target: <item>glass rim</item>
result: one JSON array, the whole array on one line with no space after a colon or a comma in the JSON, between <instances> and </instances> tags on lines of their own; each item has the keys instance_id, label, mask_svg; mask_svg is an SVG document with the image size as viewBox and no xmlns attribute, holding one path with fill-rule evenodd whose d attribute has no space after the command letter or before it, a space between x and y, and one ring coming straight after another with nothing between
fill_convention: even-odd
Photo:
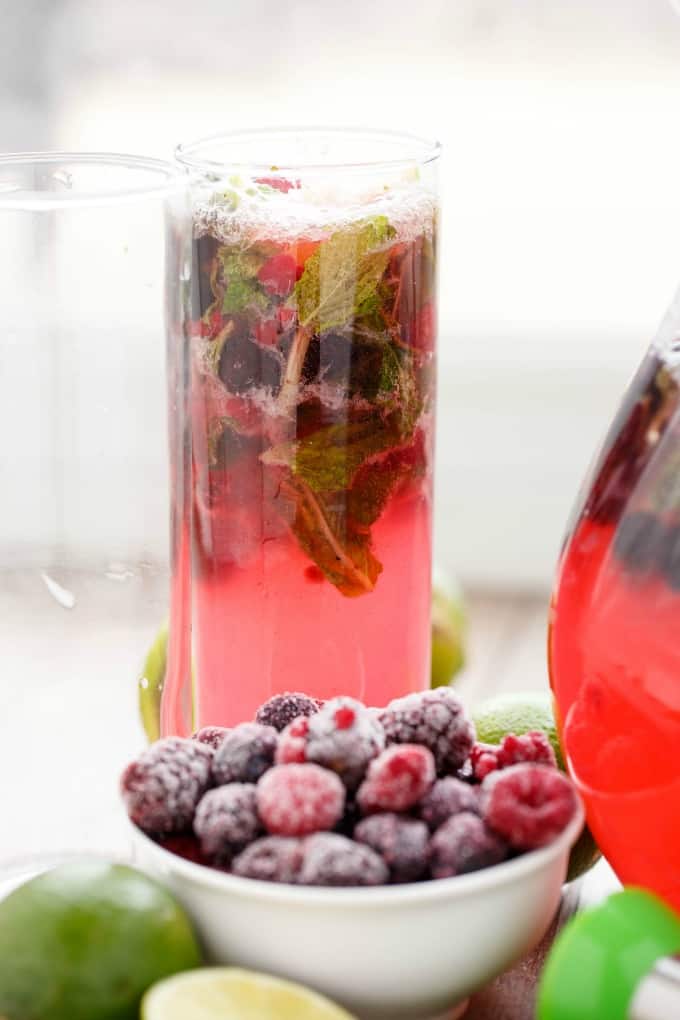
<instances>
[{"instance_id":1,"label":"glass rim","mask_svg":"<svg viewBox=\"0 0 680 1020\"><path fill-rule=\"evenodd\" d=\"M75 206L102 205L149 197L161 198L186 190L186 176L178 166L172 162L156 158L122 153L45 150L20 152L0 154L0 175L5 168L38 166L52 164L66 168L81 166L143 171L148 174L149 180L143 183L71 190L68 179L62 179L63 190L31 189L20 186L5 185L0 178L0 209L26 209L33 210Z\"/></svg>"},{"instance_id":2,"label":"glass rim","mask_svg":"<svg viewBox=\"0 0 680 1020\"><path fill-rule=\"evenodd\" d=\"M349 126L344 127L312 125L228 130L204 136L191 142L178 144L174 151L175 158L184 167L190 170L209 172L219 170L249 170L271 174L299 171L305 173L326 173L330 171L354 171L358 172L379 171L383 169L395 170L411 167L415 164L421 166L434 162L441 154L442 147L439 141L411 133L396 130ZM340 139L345 136L358 140L384 141L403 144L405 151L403 157L321 162L317 160L287 162L274 165L262 160L241 160L211 159L199 154L211 147L231 141L256 141L270 137L274 139L278 137L290 138L296 135L312 138L316 136L330 136Z\"/></svg>"}]
</instances>

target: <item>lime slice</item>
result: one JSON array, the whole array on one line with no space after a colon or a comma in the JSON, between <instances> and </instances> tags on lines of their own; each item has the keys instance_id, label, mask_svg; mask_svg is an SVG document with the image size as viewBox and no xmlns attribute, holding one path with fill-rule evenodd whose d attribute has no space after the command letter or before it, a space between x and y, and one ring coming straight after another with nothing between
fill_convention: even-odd
<instances>
[{"instance_id":1,"label":"lime slice","mask_svg":"<svg viewBox=\"0 0 680 1020\"><path fill-rule=\"evenodd\" d=\"M138 679L138 701L141 720L146 734L150 742L158 740L160 736L160 707L163 685L165 677L168 636L168 627L164 624L159 630L155 639L146 656L141 675Z\"/></svg>"},{"instance_id":2,"label":"lime slice","mask_svg":"<svg viewBox=\"0 0 680 1020\"><path fill-rule=\"evenodd\" d=\"M273 1020L356 1020L351 1015L328 1000L304 987L262 974L234 968L204 968L178 975L154 985L143 999L141 1014L142 1020Z\"/></svg>"},{"instance_id":3,"label":"lime slice","mask_svg":"<svg viewBox=\"0 0 680 1020\"><path fill-rule=\"evenodd\" d=\"M437 568L434 568L431 613L432 644L431 657L431 687L445 686L451 684L465 664L466 614L462 594L459 588Z\"/></svg>"}]
</instances>

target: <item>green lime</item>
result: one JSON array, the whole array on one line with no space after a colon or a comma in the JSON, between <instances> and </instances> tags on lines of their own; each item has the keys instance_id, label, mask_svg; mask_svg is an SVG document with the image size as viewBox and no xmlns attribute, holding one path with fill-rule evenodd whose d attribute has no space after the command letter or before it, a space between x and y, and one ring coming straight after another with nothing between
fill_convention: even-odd
<instances>
[{"instance_id":1,"label":"green lime","mask_svg":"<svg viewBox=\"0 0 680 1020\"><path fill-rule=\"evenodd\" d=\"M432 638L431 673L431 687L445 686L451 683L465 663L465 648L466 616L461 591L435 568L433 582L431 613Z\"/></svg>"},{"instance_id":2,"label":"green lime","mask_svg":"<svg viewBox=\"0 0 680 1020\"><path fill-rule=\"evenodd\" d=\"M88 860L63 865L31 880L0 903L0 1016L5 1020L137 1020L140 1001L145 991L158 979L200 965L201 953L191 925L185 913L163 887L129 867Z\"/></svg>"},{"instance_id":3,"label":"green lime","mask_svg":"<svg viewBox=\"0 0 680 1020\"><path fill-rule=\"evenodd\" d=\"M144 730L150 742L157 740L160 736L160 706L166 666L168 635L168 625L163 625L159 631L146 657L138 683L138 702L141 719Z\"/></svg>"},{"instance_id":4,"label":"green lime","mask_svg":"<svg viewBox=\"0 0 680 1020\"><path fill-rule=\"evenodd\" d=\"M142 1020L274 1020L354 1020L351 1015L328 1000L302 986L261 974L233 968L205 968L162 981L148 992L142 1003Z\"/></svg>"},{"instance_id":5,"label":"green lime","mask_svg":"<svg viewBox=\"0 0 680 1020\"><path fill-rule=\"evenodd\" d=\"M471 713L476 729L478 740L484 743L499 744L508 733L519 735L532 730L543 730L553 746L560 770L567 771L558 735L554 716L552 696L548 691L538 692L519 692L492 697L478 704ZM571 852L566 881L571 881L588 871L600 859L601 853L587 824Z\"/></svg>"}]
</instances>

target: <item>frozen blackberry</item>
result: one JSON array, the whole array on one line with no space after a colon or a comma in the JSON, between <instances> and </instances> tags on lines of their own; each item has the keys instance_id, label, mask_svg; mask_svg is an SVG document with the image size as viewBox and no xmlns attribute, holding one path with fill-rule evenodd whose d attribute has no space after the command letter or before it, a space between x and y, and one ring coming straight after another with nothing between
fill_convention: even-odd
<instances>
[{"instance_id":1,"label":"frozen blackberry","mask_svg":"<svg viewBox=\"0 0 680 1020\"><path fill-rule=\"evenodd\" d=\"M280 734L275 755L275 763L280 764L302 763L307 760L307 739L309 728L309 717L301 716L289 724Z\"/></svg>"},{"instance_id":2,"label":"frozen blackberry","mask_svg":"<svg viewBox=\"0 0 680 1020\"><path fill-rule=\"evenodd\" d=\"M436 776L433 756L427 748L419 745L400 744L390 746L370 762L366 776L357 793L357 802L364 813L379 811L404 811L416 804L427 792L435 781Z\"/></svg>"},{"instance_id":3,"label":"frozen blackberry","mask_svg":"<svg viewBox=\"0 0 680 1020\"><path fill-rule=\"evenodd\" d=\"M193 734L191 739L199 742L213 748L213 751L217 749L226 735L231 731L228 728L216 726L204 726Z\"/></svg>"},{"instance_id":4,"label":"frozen blackberry","mask_svg":"<svg viewBox=\"0 0 680 1020\"><path fill-rule=\"evenodd\" d=\"M301 693L284 693L272 697L258 709L255 719L257 723L270 726L280 732L284 730L291 722L301 716L310 716L319 712L319 702Z\"/></svg>"},{"instance_id":5,"label":"frozen blackberry","mask_svg":"<svg viewBox=\"0 0 680 1020\"><path fill-rule=\"evenodd\" d=\"M180 833L190 827L198 803L210 784L210 768L213 755L212 750L199 742L173 737L169 737L155 743L126 768L121 779L121 791L130 819L145 832L156 834Z\"/></svg>"},{"instance_id":6,"label":"frozen blackberry","mask_svg":"<svg viewBox=\"0 0 680 1020\"><path fill-rule=\"evenodd\" d=\"M272 727L261 725L257 723L242 723L230 731L224 739L215 753L212 769L214 781L218 786L233 782L255 783L260 777L273 763L278 737L276 730Z\"/></svg>"},{"instance_id":7,"label":"frozen blackberry","mask_svg":"<svg viewBox=\"0 0 680 1020\"><path fill-rule=\"evenodd\" d=\"M282 370L282 362L278 354L270 349L261 346L242 333L235 332L232 336L228 337L222 348L219 364L219 376L229 391L236 394L243 394L256 389L265 388L278 391Z\"/></svg>"},{"instance_id":8,"label":"frozen blackberry","mask_svg":"<svg viewBox=\"0 0 680 1020\"><path fill-rule=\"evenodd\" d=\"M450 688L442 687L414 694L392 701L379 716L388 744L397 743L421 744L429 748L434 756L438 774L453 772L462 766L470 753L475 739L474 727L466 714L459 698Z\"/></svg>"},{"instance_id":9,"label":"frozen blackberry","mask_svg":"<svg viewBox=\"0 0 680 1020\"><path fill-rule=\"evenodd\" d=\"M389 878L388 867L380 856L371 848L340 835L329 833L318 833L304 839L303 860L298 877L299 884L317 886L373 886L387 883Z\"/></svg>"},{"instance_id":10,"label":"frozen blackberry","mask_svg":"<svg viewBox=\"0 0 680 1020\"><path fill-rule=\"evenodd\" d=\"M430 870L433 878L446 878L482 869L503 861L508 856L508 846L498 834L490 830L481 818L473 813L463 812L450 818L435 832L430 841Z\"/></svg>"},{"instance_id":11,"label":"frozen blackberry","mask_svg":"<svg viewBox=\"0 0 680 1020\"><path fill-rule=\"evenodd\" d=\"M428 868L428 854L429 832L427 826L422 821L392 813L374 814L362 820L355 828L353 839L370 847L382 857L389 869L391 880L398 883L415 881L423 877Z\"/></svg>"},{"instance_id":12,"label":"frozen blackberry","mask_svg":"<svg viewBox=\"0 0 680 1020\"><path fill-rule=\"evenodd\" d=\"M385 745L385 739L382 727L370 711L360 702L348 697L338 697L326 702L319 712L310 717L306 751L307 759L338 773L348 789L353 790L359 785L371 760L378 755Z\"/></svg>"},{"instance_id":13,"label":"frozen blackberry","mask_svg":"<svg viewBox=\"0 0 680 1020\"><path fill-rule=\"evenodd\" d=\"M233 860L232 873L240 877L255 879L263 881L286 883L296 883L303 857L303 839L269 836L257 840L251 844Z\"/></svg>"},{"instance_id":14,"label":"frozen blackberry","mask_svg":"<svg viewBox=\"0 0 680 1020\"><path fill-rule=\"evenodd\" d=\"M333 772L314 764L297 764L277 765L262 776L257 787L257 803L260 818L270 833L278 835L299 836L333 828L342 817L345 805L345 789L339 777Z\"/></svg>"},{"instance_id":15,"label":"frozen blackberry","mask_svg":"<svg viewBox=\"0 0 680 1020\"><path fill-rule=\"evenodd\" d=\"M542 765L523 763L490 774L482 783L480 793L480 803L482 815L487 824L511 844L515 849L528 850L548 844L565 828L577 810L577 798L572 784L559 770Z\"/></svg>"},{"instance_id":16,"label":"frozen blackberry","mask_svg":"<svg viewBox=\"0 0 680 1020\"><path fill-rule=\"evenodd\" d=\"M233 856L254 840L263 831L257 810L256 787L252 784L231 783L208 791L199 802L194 819L194 831L200 841L202 853L218 864L229 864Z\"/></svg>"},{"instance_id":17,"label":"frozen blackberry","mask_svg":"<svg viewBox=\"0 0 680 1020\"><path fill-rule=\"evenodd\" d=\"M421 802L419 812L422 819L429 827L433 831L440 827L448 818L463 812L479 813L479 804L477 792L471 785L455 777L450 776L437 780Z\"/></svg>"}]
</instances>

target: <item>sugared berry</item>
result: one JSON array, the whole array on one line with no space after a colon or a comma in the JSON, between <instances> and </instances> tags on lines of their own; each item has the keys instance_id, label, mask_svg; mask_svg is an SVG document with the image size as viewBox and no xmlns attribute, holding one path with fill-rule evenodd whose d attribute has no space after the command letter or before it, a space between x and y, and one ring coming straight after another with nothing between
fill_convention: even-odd
<instances>
[{"instance_id":1,"label":"sugared berry","mask_svg":"<svg viewBox=\"0 0 680 1020\"><path fill-rule=\"evenodd\" d=\"M271 836L256 840L235 858L232 865L232 873L237 876L265 881L287 883L296 883L303 858L303 843L302 839Z\"/></svg>"},{"instance_id":2,"label":"sugared berry","mask_svg":"<svg viewBox=\"0 0 680 1020\"><path fill-rule=\"evenodd\" d=\"M257 802L260 818L269 832L276 835L300 836L333 828L342 817L345 804L345 788L336 774L317 765L306 763L278 765L269 770L259 781L257 789Z\"/></svg>"},{"instance_id":3,"label":"sugared berry","mask_svg":"<svg viewBox=\"0 0 680 1020\"><path fill-rule=\"evenodd\" d=\"M303 763L307 760L306 753L309 724L309 717L301 716L289 724L280 735L276 750L275 759L277 764Z\"/></svg>"},{"instance_id":4,"label":"sugared berry","mask_svg":"<svg viewBox=\"0 0 680 1020\"><path fill-rule=\"evenodd\" d=\"M169 737L154 744L126 767L121 779L121 791L130 819L146 832L161 834L179 833L190 827L198 803L210 784L210 769L213 753L210 748L198 742L174 737Z\"/></svg>"},{"instance_id":5,"label":"sugared berry","mask_svg":"<svg viewBox=\"0 0 680 1020\"><path fill-rule=\"evenodd\" d=\"M215 754L212 770L215 783L221 785L233 782L255 783L259 778L273 763L278 737L275 729L255 723L242 723L231 730L221 743Z\"/></svg>"},{"instance_id":6,"label":"sugared berry","mask_svg":"<svg viewBox=\"0 0 680 1020\"><path fill-rule=\"evenodd\" d=\"M389 873L387 866L381 857L368 846L355 842L343 836L330 833L319 833L304 839L303 860L297 881L302 885L323 886L371 886L384 884L388 881Z\"/></svg>"},{"instance_id":7,"label":"sugared berry","mask_svg":"<svg viewBox=\"0 0 680 1020\"><path fill-rule=\"evenodd\" d=\"M208 791L199 802L194 819L194 831L200 840L202 853L220 864L228 864L233 856L254 840L263 831L257 810L255 784L232 783Z\"/></svg>"},{"instance_id":8,"label":"sugared berry","mask_svg":"<svg viewBox=\"0 0 680 1020\"><path fill-rule=\"evenodd\" d=\"M319 712L319 702L304 694L295 692L275 695L262 705L256 713L255 721L261 724L271 726L278 731L282 731L292 722L300 716L310 716Z\"/></svg>"},{"instance_id":9,"label":"sugared berry","mask_svg":"<svg viewBox=\"0 0 680 1020\"><path fill-rule=\"evenodd\" d=\"M540 765L523 763L490 774L482 783L480 794L480 805L486 823L507 840L515 849L524 850L543 846L550 842L563 830L575 813L577 804L575 792L569 780L556 769Z\"/></svg>"},{"instance_id":10,"label":"sugared berry","mask_svg":"<svg viewBox=\"0 0 680 1020\"><path fill-rule=\"evenodd\" d=\"M392 813L382 813L370 816L359 822L354 831L354 839L369 846L382 857L389 869L391 880L399 883L415 881L423 877L427 869L429 832L427 827L422 821Z\"/></svg>"},{"instance_id":11,"label":"sugared berry","mask_svg":"<svg viewBox=\"0 0 680 1020\"><path fill-rule=\"evenodd\" d=\"M469 784L451 776L437 780L421 802L419 810L420 816L429 827L433 831L440 827L447 819L462 812L479 813L479 804L476 789Z\"/></svg>"},{"instance_id":12,"label":"sugared berry","mask_svg":"<svg viewBox=\"0 0 680 1020\"><path fill-rule=\"evenodd\" d=\"M427 792L435 781L436 775L433 755L427 748L417 745L401 744L389 747L370 763L366 776L357 793L357 801L364 814L379 811L404 811L416 804Z\"/></svg>"},{"instance_id":13,"label":"sugared berry","mask_svg":"<svg viewBox=\"0 0 680 1020\"><path fill-rule=\"evenodd\" d=\"M338 773L345 784L351 790L356 789L365 774L368 764L383 749L385 740L382 728L376 719L362 703L347 697L338 697L326 702L319 712L310 718L306 752L308 760L319 764Z\"/></svg>"},{"instance_id":14,"label":"sugared berry","mask_svg":"<svg viewBox=\"0 0 680 1020\"><path fill-rule=\"evenodd\" d=\"M433 753L438 773L452 772L461 767L471 751L475 738L474 727L464 711L461 701L450 688L441 687L435 689L409 695L391 702L381 714L380 719L388 743L407 743L420 744L429 748Z\"/></svg>"},{"instance_id":15,"label":"sugared berry","mask_svg":"<svg viewBox=\"0 0 680 1020\"><path fill-rule=\"evenodd\" d=\"M466 811L450 818L435 832L430 841L430 863L431 873L434 878L445 878L478 870L499 863L507 857L508 847L504 840L496 833L490 830L478 815Z\"/></svg>"},{"instance_id":16,"label":"sugared berry","mask_svg":"<svg viewBox=\"0 0 680 1020\"><path fill-rule=\"evenodd\" d=\"M213 750L217 750L223 739L230 731L228 728L216 726L204 726L193 734L191 739L199 742L213 748Z\"/></svg>"}]
</instances>

